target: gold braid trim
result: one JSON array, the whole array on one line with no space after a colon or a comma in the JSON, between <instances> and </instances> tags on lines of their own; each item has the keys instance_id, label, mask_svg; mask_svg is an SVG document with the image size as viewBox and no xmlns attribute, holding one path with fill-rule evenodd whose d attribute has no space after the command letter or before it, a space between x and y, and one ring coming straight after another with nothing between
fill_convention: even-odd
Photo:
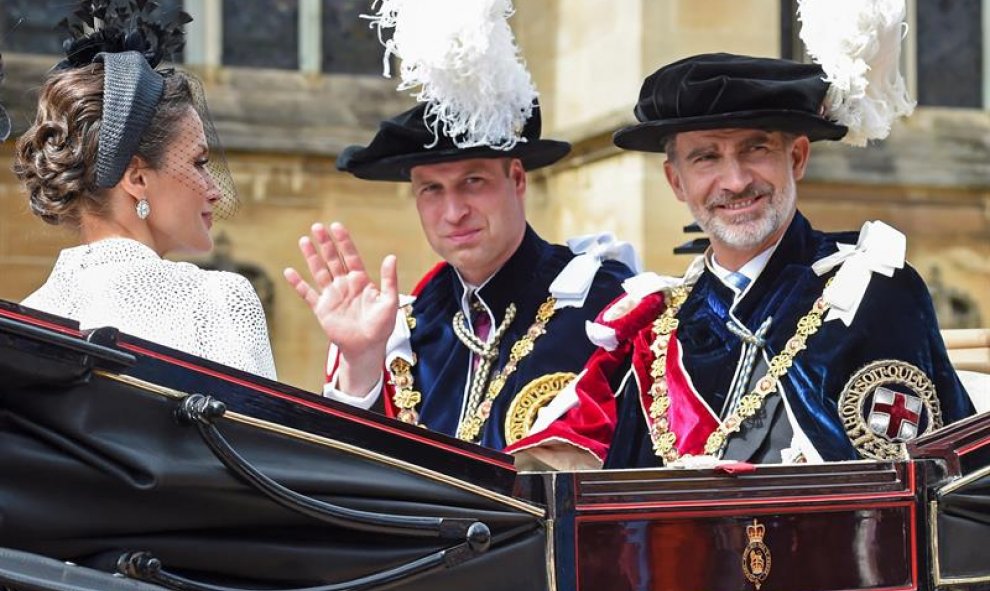
<instances>
[{"instance_id":1,"label":"gold braid trim","mask_svg":"<svg viewBox=\"0 0 990 591\"><path fill-rule=\"evenodd\" d=\"M556 300L551 295L538 309L535 321L521 338L513 344L510 350L510 357L505 366L494 375L489 382L485 397L477 406L468 408L457 430L457 437L466 441L476 441L482 429L489 417L495 400L501 393L507 380L514 372L520 362L532 352L536 340L546 332L546 325L555 313Z\"/></svg>"},{"instance_id":2,"label":"gold braid trim","mask_svg":"<svg viewBox=\"0 0 990 591\"><path fill-rule=\"evenodd\" d=\"M473 371L471 375L466 409L477 409L491 376L493 365L497 360L499 355L499 347L502 338L515 318L516 306L511 302L506 309L503 319L495 331L491 334L487 343L482 341L467 324L462 310L455 313L452 324L456 336L477 358L477 364L472 360ZM483 308L478 304L478 311Z\"/></svg>"},{"instance_id":3,"label":"gold braid trim","mask_svg":"<svg viewBox=\"0 0 990 591\"><path fill-rule=\"evenodd\" d=\"M776 392L779 380L786 375L796 355L806 348L806 340L822 326L822 316L829 309L823 298L819 296L809 312L798 321L796 333L786 343L784 349L770 360L768 373L760 379L751 393L742 397L735 411L717 426L707 439L704 450L707 455L720 456L729 435L739 431L743 422L757 413L769 395ZM651 368L652 383L649 393L652 399L648 412L652 421L650 432L655 454L668 464L679 459L680 455L676 448L676 435L670 431L667 415L670 404L666 379L666 363L668 347L672 332L679 324L675 317L690 292L689 288L679 287L670 292L668 309L654 322L653 331L656 336L650 348L654 358Z\"/></svg>"},{"instance_id":4,"label":"gold braid trim","mask_svg":"<svg viewBox=\"0 0 990 591\"><path fill-rule=\"evenodd\" d=\"M529 382L513 397L506 414L504 430L506 444L510 445L524 438L535 423L540 410L545 407L571 382L576 378L577 374L570 372L556 372L543 375Z\"/></svg>"},{"instance_id":5,"label":"gold braid trim","mask_svg":"<svg viewBox=\"0 0 990 591\"><path fill-rule=\"evenodd\" d=\"M416 408L422 400L422 394L414 388L413 378L411 373L412 367L415 363L415 355L412 364L401 357L397 357L389 364L390 382L394 388L393 403L399 410L396 417L401 421L421 426ZM411 304L402 307L409 330L413 330L417 323L412 313Z\"/></svg>"},{"instance_id":6,"label":"gold braid trim","mask_svg":"<svg viewBox=\"0 0 990 591\"><path fill-rule=\"evenodd\" d=\"M534 322L523 336L512 346L508 362L489 382L484 400L472 408L468 408L464 419L458 427L457 436L466 441L475 441L490 415L494 401L500 394L508 378L516 369L519 363L532 352L536 340L546 332L546 325L555 314L556 299L550 296L539 308ZM415 362L411 363L401 358L395 358L390 365L391 383L395 389L392 401L398 409L397 418L402 421L413 424L420 424L417 408L422 401L422 394L414 388L412 369ZM415 325L415 320L411 313L411 307L405 306L404 311L411 330Z\"/></svg>"}]
</instances>

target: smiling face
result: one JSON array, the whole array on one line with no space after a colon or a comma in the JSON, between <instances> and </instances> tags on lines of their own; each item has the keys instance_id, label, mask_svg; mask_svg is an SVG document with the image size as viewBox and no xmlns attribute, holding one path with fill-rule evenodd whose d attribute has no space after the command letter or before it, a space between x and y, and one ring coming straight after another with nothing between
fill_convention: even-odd
<instances>
[{"instance_id":1,"label":"smiling face","mask_svg":"<svg viewBox=\"0 0 990 591\"><path fill-rule=\"evenodd\" d=\"M526 227L524 201L526 186L525 172L520 160L482 158L419 166L411 170L411 184L422 226L428 241L435 252L457 269L466 281L477 285L489 278L509 259L521 243Z\"/></svg>"},{"instance_id":2,"label":"smiling face","mask_svg":"<svg viewBox=\"0 0 990 591\"><path fill-rule=\"evenodd\" d=\"M221 194L206 166L209 160L209 152L202 122L196 111L190 106L177 125L173 136L166 148L160 165L155 169L145 169L147 188L145 196L151 207L151 213L146 221L153 241L155 250L161 254L174 251L193 252L205 252L211 250L213 243L209 232L212 225L212 211Z\"/></svg>"},{"instance_id":3,"label":"smiling face","mask_svg":"<svg viewBox=\"0 0 990 591\"><path fill-rule=\"evenodd\" d=\"M796 182L803 178L811 145L806 137L752 129L719 129L678 133L672 143L664 166L667 178L678 199L686 203L695 219L709 237L718 262L724 266L736 269L780 239L796 212Z\"/></svg>"}]
</instances>

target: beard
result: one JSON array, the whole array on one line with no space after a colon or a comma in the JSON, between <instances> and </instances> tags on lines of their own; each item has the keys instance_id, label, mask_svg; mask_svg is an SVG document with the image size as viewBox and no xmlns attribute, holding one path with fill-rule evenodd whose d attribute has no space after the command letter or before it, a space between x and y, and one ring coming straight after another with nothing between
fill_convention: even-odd
<instances>
[{"instance_id":1,"label":"beard","mask_svg":"<svg viewBox=\"0 0 990 591\"><path fill-rule=\"evenodd\" d=\"M724 192L711 196L702 204L691 204L690 210L698 224L710 238L735 249L751 249L762 245L785 224L795 210L796 192L793 181L780 190L775 190L773 186L764 182L754 182L738 193ZM763 197L763 205L755 211L734 214L730 211L716 209L732 202L755 198Z\"/></svg>"}]
</instances>

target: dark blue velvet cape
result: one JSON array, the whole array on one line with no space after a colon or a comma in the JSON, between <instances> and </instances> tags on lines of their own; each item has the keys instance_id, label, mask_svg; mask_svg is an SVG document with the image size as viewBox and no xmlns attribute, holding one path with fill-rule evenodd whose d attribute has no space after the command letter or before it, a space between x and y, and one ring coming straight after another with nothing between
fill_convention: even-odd
<instances>
[{"instance_id":1,"label":"dark blue velvet cape","mask_svg":"<svg viewBox=\"0 0 990 591\"><path fill-rule=\"evenodd\" d=\"M974 413L973 406L950 364L926 286L914 269L907 265L889 277L874 273L851 327L836 319L825 323L807 342L808 348L798 354L782 383L796 420L825 461L861 459L842 426L837 408L838 398L852 374L873 360L902 360L917 366L934 382L945 425ZM754 332L769 315L773 318L766 349L768 358L778 353L795 333L798 320L810 310L834 271L819 278L810 267L812 263L836 251L836 242L856 244L859 233L825 233L814 230L798 212L762 273L735 308L735 316ZM716 413L721 412L741 351L741 340L724 327L734 294L707 268L679 312L678 338L684 354L684 365L699 393ZM605 466L611 468L661 466L654 453L641 408L636 380L629 379L620 397L616 430Z\"/></svg>"},{"instance_id":2,"label":"dark blue velvet cape","mask_svg":"<svg viewBox=\"0 0 990 591\"><path fill-rule=\"evenodd\" d=\"M452 318L459 309L464 287L453 268L447 264L421 289L412 307L416 325L411 332L411 346L417 357L413 372L416 389L422 392L423 400L419 407L420 422L433 430L455 435L459 421L471 359L469 350L459 341L452 328ZM514 396L533 380L555 372L578 373L595 348L585 335L585 321L594 319L599 311L623 292L621 282L632 274L624 264L606 260L597 274L584 306L580 308L561 308L546 325L547 332L536 340L534 350L520 362L494 403L492 412L482 431L480 444L497 450L505 447L504 425L506 413ZM535 320L538 308L547 300L549 286L566 264L575 256L566 246L548 244L528 226L522 243L505 265L479 290L478 295L491 309L497 326L501 321L509 304L514 303L517 309L515 318L500 343L498 360L493 373L504 366L509 357L511 346L522 337Z\"/></svg>"}]
</instances>

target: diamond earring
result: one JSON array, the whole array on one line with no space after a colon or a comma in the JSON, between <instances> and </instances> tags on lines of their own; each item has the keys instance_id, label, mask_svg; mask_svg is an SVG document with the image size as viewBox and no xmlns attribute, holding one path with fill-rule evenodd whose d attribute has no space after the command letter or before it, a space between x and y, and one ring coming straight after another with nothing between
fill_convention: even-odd
<instances>
[{"instance_id":1,"label":"diamond earring","mask_svg":"<svg viewBox=\"0 0 990 591\"><path fill-rule=\"evenodd\" d=\"M151 209L150 204L146 199L142 198L137 202L136 207L136 213L139 218L143 220L148 218L150 214Z\"/></svg>"}]
</instances>

